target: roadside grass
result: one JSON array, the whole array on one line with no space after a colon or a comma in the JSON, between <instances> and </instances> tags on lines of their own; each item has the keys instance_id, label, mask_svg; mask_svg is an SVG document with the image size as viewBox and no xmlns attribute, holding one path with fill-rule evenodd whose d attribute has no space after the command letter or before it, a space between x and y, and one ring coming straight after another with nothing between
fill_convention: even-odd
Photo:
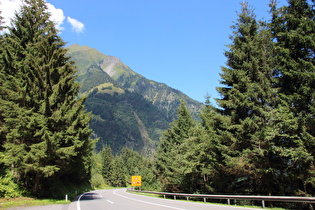
<instances>
[{"instance_id":1,"label":"roadside grass","mask_svg":"<svg viewBox=\"0 0 315 210\"><path fill-rule=\"evenodd\" d=\"M246 208L248 208L263 209L261 206L242 205L229 205L221 203L210 202L206 202L206 203L202 201L194 200L189 200L177 198L177 200L179 200L189 202L193 202L207 204L215 205L228 206L241 207ZM140 195L148 196L150 197L154 197L163 198L162 196L155 194L146 193L130 191L126 191L129 193ZM264 209L279 210L286 210L283 208L276 208L278 207L270 208L266 207ZM165 199L169 199L173 200L172 198L167 198Z\"/></svg>"},{"instance_id":2,"label":"roadside grass","mask_svg":"<svg viewBox=\"0 0 315 210\"><path fill-rule=\"evenodd\" d=\"M46 199L38 199L26 197L20 197L16 198L12 198L8 199L1 198L0 201L0 209L5 209L13 207L23 207L40 206L45 205L64 204L70 204L71 202L70 200L66 201L67 200Z\"/></svg>"},{"instance_id":3,"label":"roadside grass","mask_svg":"<svg viewBox=\"0 0 315 210\"><path fill-rule=\"evenodd\" d=\"M22 207L41 206L46 205L65 204L69 204L71 203L71 199L75 198L78 194L77 193L73 193L68 196L68 201L59 199L40 199L28 197L7 198L0 198L0 210L15 207ZM115 188L108 186L99 189L115 189Z\"/></svg>"}]
</instances>

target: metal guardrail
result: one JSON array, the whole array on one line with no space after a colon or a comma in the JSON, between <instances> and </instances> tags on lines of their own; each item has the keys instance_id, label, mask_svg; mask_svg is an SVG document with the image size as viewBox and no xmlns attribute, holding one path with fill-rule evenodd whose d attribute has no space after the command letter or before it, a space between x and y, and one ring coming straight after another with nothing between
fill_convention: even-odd
<instances>
[{"instance_id":1,"label":"metal guardrail","mask_svg":"<svg viewBox=\"0 0 315 210\"><path fill-rule=\"evenodd\" d=\"M145 191L129 189L127 191L139 192L144 193L163 195L164 197L169 196L174 198L175 201L177 197L186 197L187 201L190 198L203 198L205 203L207 198L208 199L226 199L229 206L231 201L232 200L252 200L261 201L262 203L262 208L265 208L265 201L289 202L312 203L315 203L315 197L307 197L287 196L260 196L240 195L219 195L199 194L191 194L173 193L161 192Z\"/></svg>"}]
</instances>

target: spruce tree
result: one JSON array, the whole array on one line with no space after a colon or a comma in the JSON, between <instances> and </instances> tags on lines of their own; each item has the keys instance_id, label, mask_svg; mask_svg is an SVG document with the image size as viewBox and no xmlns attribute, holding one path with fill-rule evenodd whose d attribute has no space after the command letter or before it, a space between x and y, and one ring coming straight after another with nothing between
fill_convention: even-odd
<instances>
[{"instance_id":1,"label":"spruce tree","mask_svg":"<svg viewBox=\"0 0 315 210\"><path fill-rule=\"evenodd\" d=\"M203 181L198 183L203 183L202 190L203 188L204 193L214 193L219 194L226 193L230 186L231 180L231 176L226 171L226 159L229 155L231 151L230 145L231 145L230 141L225 141L230 134L226 128L230 125L230 117L221 114L222 109L215 108L210 102L209 96L205 102L205 106L200 115L202 121L201 125L204 131L199 133L202 135L192 135L190 139L196 139L196 140L200 139L194 147L198 148L192 155L191 152L187 152L188 157L196 159L193 162L200 164L201 168L200 173L200 177L202 175Z\"/></svg>"},{"instance_id":2,"label":"spruce tree","mask_svg":"<svg viewBox=\"0 0 315 210\"><path fill-rule=\"evenodd\" d=\"M194 122L190 113L183 100L178 109L177 120L173 121L170 128L164 132L162 137L161 142L157 149L156 154L156 161L157 173L160 178L162 185L162 190L171 191L176 191L181 190L180 185L183 177L180 172L180 168L182 163L181 155L180 146L189 136L190 131L194 126Z\"/></svg>"},{"instance_id":3,"label":"spruce tree","mask_svg":"<svg viewBox=\"0 0 315 210\"><path fill-rule=\"evenodd\" d=\"M315 64L314 56L315 44L315 24L314 20L315 14L314 6L314 1L300 0L289 0L288 5L278 8L273 0L271 4L272 14L271 29L276 46L277 59L276 72L275 79L276 77L279 90L279 97L287 109L288 123L292 117L295 119L293 124L283 127L282 134L277 140L278 144L285 145L292 148L287 154L282 164L286 166L281 170L282 178L287 184L285 193L294 193L298 194L305 193L315 193L314 166L315 144L314 113L315 115Z\"/></svg>"},{"instance_id":4,"label":"spruce tree","mask_svg":"<svg viewBox=\"0 0 315 210\"><path fill-rule=\"evenodd\" d=\"M2 25L4 24L3 19L3 18L1 15L2 11L0 9L0 96L4 94L3 87L5 79L4 71L4 67L3 60L4 60L3 55L4 37L4 33L3 29L6 28ZM1 153L3 150L4 149L3 146L5 140L5 136L3 132L4 124L5 123L4 120L3 115L0 107L0 159L2 159ZM3 171L3 169L5 169L4 165L0 162L0 175L2 175Z\"/></svg>"},{"instance_id":5,"label":"spruce tree","mask_svg":"<svg viewBox=\"0 0 315 210\"><path fill-rule=\"evenodd\" d=\"M114 159L113 160L111 169L110 173L111 181L110 179L111 186L118 187L126 187L126 180L124 172L124 168L122 167L124 164L122 157L120 155L116 155Z\"/></svg>"},{"instance_id":6,"label":"spruce tree","mask_svg":"<svg viewBox=\"0 0 315 210\"><path fill-rule=\"evenodd\" d=\"M179 184L179 189L186 193L213 193L213 181L215 176L218 175L216 169L215 171L214 165L217 163L214 158L213 151L216 145L212 144L215 142L215 135L208 135L207 131L200 125L196 125L198 126L192 128L190 132L190 136L184 140L184 141L180 146L177 160L180 160L180 164L177 169L182 178Z\"/></svg>"},{"instance_id":7,"label":"spruce tree","mask_svg":"<svg viewBox=\"0 0 315 210\"><path fill-rule=\"evenodd\" d=\"M250 191L253 193L272 193L272 186L275 179L273 176L274 169L271 165L271 161L268 153L271 148L269 141L271 137L270 130L272 126L270 114L273 110L275 91L272 78L273 74L272 68L273 62L273 44L271 41L271 37L263 22L258 22L252 8L245 2L239 15L236 24L232 27L233 31L231 38L232 42L229 46L229 51L224 52L227 59L227 67L222 67L221 82L224 86L216 88L223 98L217 100L220 107L219 111L222 115L218 129L220 146L229 148L223 157L222 164L223 173L225 178L224 182L228 184L225 190L230 193L235 192L243 193Z\"/></svg>"},{"instance_id":8,"label":"spruce tree","mask_svg":"<svg viewBox=\"0 0 315 210\"><path fill-rule=\"evenodd\" d=\"M112 170L113 161L114 157L112 154L112 150L110 146L108 145L105 147L104 147L100 153L102 160L102 175L106 183L110 183L111 179L110 175L110 171Z\"/></svg>"},{"instance_id":9,"label":"spruce tree","mask_svg":"<svg viewBox=\"0 0 315 210\"><path fill-rule=\"evenodd\" d=\"M3 35L4 37L3 32L4 27L3 24L3 18L1 15L2 11L0 9L0 95L2 95L4 94L2 88L5 79L4 74L4 65L2 61L3 61L3 46L4 44ZM3 147L2 148L4 140L5 139L3 133L2 135L2 131L4 124L4 122L1 111L0 114L0 151L2 151Z\"/></svg>"},{"instance_id":10,"label":"spruce tree","mask_svg":"<svg viewBox=\"0 0 315 210\"><path fill-rule=\"evenodd\" d=\"M5 135L3 163L10 167L18 181L35 195L43 195L54 188L54 182L70 181L79 183L88 179L90 172L90 155L92 148L92 142L90 138L91 131L88 126L90 118L85 112L83 105L84 100L77 97L79 86L75 81L75 67L66 55L65 44L59 36L54 24L50 19L50 15L47 11L47 6L45 0L25 0L20 12L15 14L13 21L13 26L9 28L9 35L5 38L4 51L4 74L6 79L3 90L5 94L1 96L1 112L5 122L3 131Z\"/></svg>"}]
</instances>

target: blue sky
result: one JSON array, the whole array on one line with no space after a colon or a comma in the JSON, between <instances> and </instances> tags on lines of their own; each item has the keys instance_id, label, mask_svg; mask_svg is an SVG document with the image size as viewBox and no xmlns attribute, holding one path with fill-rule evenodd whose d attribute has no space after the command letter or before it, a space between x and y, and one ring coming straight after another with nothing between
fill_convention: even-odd
<instances>
[{"instance_id":1,"label":"blue sky","mask_svg":"<svg viewBox=\"0 0 315 210\"><path fill-rule=\"evenodd\" d=\"M117 56L133 70L149 79L166 84L181 91L197 101L204 102L207 94L214 98L220 97L215 88L219 86L221 67L225 65L226 59L223 54L226 46L231 43L229 37L232 33L230 26L237 20L237 13L241 8L242 0L160 0L156 1L146 0L57 0L47 0L62 30L60 36L69 44L87 45L107 55ZM253 6L258 19L264 18L266 20L270 19L268 4L270 0L249 0L249 4ZM0 0L2 7L10 3L16 4L19 0ZM278 0L279 5L286 4L286 0Z\"/></svg>"}]
</instances>

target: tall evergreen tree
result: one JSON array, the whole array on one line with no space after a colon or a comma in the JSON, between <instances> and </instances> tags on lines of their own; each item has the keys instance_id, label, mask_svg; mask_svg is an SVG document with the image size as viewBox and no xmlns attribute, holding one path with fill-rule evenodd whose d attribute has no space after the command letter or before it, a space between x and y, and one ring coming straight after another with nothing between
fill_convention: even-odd
<instances>
[{"instance_id":1,"label":"tall evergreen tree","mask_svg":"<svg viewBox=\"0 0 315 210\"><path fill-rule=\"evenodd\" d=\"M48 191L57 180L79 182L86 180L89 176L90 156L92 148L92 142L90 138L91 130L87 127L90 120L89 115L85 113L83 105L84 99L77 99L79 85L75 81L75 68L66 55L65 44L59 36L54 24L50 19L50 15L47 11L47 6L45 0L25 0L20 12L15 14L13 21L13 26L9 28L9 35L5 38L4 49L4 66L3 71L5 78L3 89L5 94L1 95L1 108L0 112L4 118L5 124L1 131L5 136L3 163L10 167L20 184L31 190L35 196Z\"/></svg>"},{"instance_id":2,"label":"tall evergreen tree","mask_svg":"<svg viewBox=\"0 0 315 210\"><path fill-rule=\"evenodd\" d=\"M214 146L215 139L215 135L209 136L207 132L202 126L198 125L191 129L189 137L185 139L183 143L179 147L180 151L177 160L180 160L180 164L177 169L182 178L179 184L179 189L184 192L189 193L213 193L213 182L215 175L218 175L214 167L216 163L214 159L213 152L215 145Z\"/></svg>"},{"instance_id":3,"label":"tall evergreen tree","mask_svg":"<svg viewBox=\"0 0 315 210\"><path fill-rule=\"evenodd\" d=\"M104 147L100 153L102 160L102 175L106 183L110 183L111 178L110 176L110 172L112 169L114 156L112 154L112 150L110 146L108 145L105 147Z\"/></svg>"},{"instance_id":4,"label":"tall evergreen tree","mask_svg":"<svg viewBox=\"0 0 315 210\"><path fill-rule=\"evenodd\" d=\"M4 61L3 54L4 38L3 29L6 28L2 25L4 24L2 14L1 16L2 11L0 9L0 95L2 95L4 94L3 90L4 80L5 82L4 68L3 59ZM3 115L0 109L0 152L4 151L3 150L3 144L5 140L5 136L3 133L4 121ZM4 166L0 161L0 175L2 174L2 170L6 168ZM2 156L1 158L1 153L0 154L0 159L4 158Z\"/></svg>"},{"instance_id":5,"label":"tall evergreen tree","mask_svg":"<svg viewBox=\"0 0 315 210\"><path fill-rule=\"evenodd\" d=\"M118 187L126 187L127 183L125 178L124 169L122 166L124 165L124 163L122 158L120 155L116 155L112 163L112 167L110 173L111 181L110 179L111 186Z\"/></svg>"},{"instance_id":6,"label":"tall evergreen tree","mask_svg":"<svg viewBox=\"0 0 315 210\"><path fill-rule=\"evenodd\" d=\"M226 159L229 155L231 151L230 145L231 145L230 141L223 141L230 138L228 138L230 134L226 128L230 124L230 120L229 116L222 115L220 108L220 111L211 104L209 98L206 99L205 106L200 115L202 121L201 125L204 131L199 135L192 135L192 140L196 138L197 142L194 146L198 148L192 155L188 155L192 152L187 153L189 160L189 156L195 160L191 161L201 165L200 175L203 177L202 184L202 188L205 193L215 193L219 194L227 192L230 186L231 180L231 176L226 171Z\"/></svg>"},{"instance_id":7,"label":"tall evergreen tree","mask_svg":"<svg viewBox=\"0 0 315 210\"><path fill-rule=\"evenodd\" d=\"M4 27L3 24L4 24L2 14L1 16L2 11L0 9L0 87L0 95L3 95L2 88L5 78L3 73L4 71L4 66L2 60L3 62L3 46L4 44L3 35L4 37L3 32ZM0 152L3 148L4 136L1 131L1 128L3 128L3 124L4 122L1 111L0 114Z\"/></svg>"},{"instance_id":8,"label":"tall evergreen tree","mask_svg":"<svg viewBox=\"0 0 315 210\"><path fill-rule=\"evenodd\" d=\"M179 187L182 180L182 174L180 174L181 159L179 159L181 151L180 150L180 146L189 136L190 131L194 126L194 122L190 113L183 100L178 109L177 120L173 121L170 128L164 132L161 142L157 150L156 155L156 164L158 176L160 177L163 186L162 190L171 191L175 191L182 190Z\"/></svg>"},{"instance_id":9,"label":"tall evergreen tree","mask_svg":"<svg viewBox=\"0 0 315 210\"><path fill-rule=\"evenodd\" d=\"M219 126L221 139L220 141L223 146L228 146L229 150L222 160L227 180L225 181L230 185L225 189L230 192L238 192L242 193L250 191L254 193L272 193L272 186L275 179L273 176L273 170L268 152L270 148L269 141L272 135L270 129L272 126L270 113L273 109L275 95L275 91L272 80L273 74L272 70L273 60L273 44L271 41L271 37L263 22L257 22L253 10L249 7L247 2L242 4L242 10L236 23L232 28L234 30L231 39L233 43L229 46L229 50L225 54L227 58L227 67L222 67L221 79L221 83L225 86L217 88L222 97L217 102L221 108L220 111L225 119Z\"/></svg>"},{"instance_id":10,"label":"tall evergreen tree","mask_svg":"<svg viewBox=\"0 0 315 210\"><path fill-rule=\"evenodd\" d=\"M288 5L278 8L274 1L271 2L272 16L271 29L276 46L277 57L276 76L279 92L279 97L285 105L289 114L286 115L295 118L295 124L283 127L282 134L277 141L292 148L286 155L286 157L282 163L286 166L281 173L286 175L282 178L288 183L290 187L286 187L290 193L310 193L314 194L315 181L314 177L315 133L314 125L315 105L315 62L314 58L315 54L315 26L314 17L315 19L314 1L302 0L289 0Z\"/></svg>"}]
</instances>

